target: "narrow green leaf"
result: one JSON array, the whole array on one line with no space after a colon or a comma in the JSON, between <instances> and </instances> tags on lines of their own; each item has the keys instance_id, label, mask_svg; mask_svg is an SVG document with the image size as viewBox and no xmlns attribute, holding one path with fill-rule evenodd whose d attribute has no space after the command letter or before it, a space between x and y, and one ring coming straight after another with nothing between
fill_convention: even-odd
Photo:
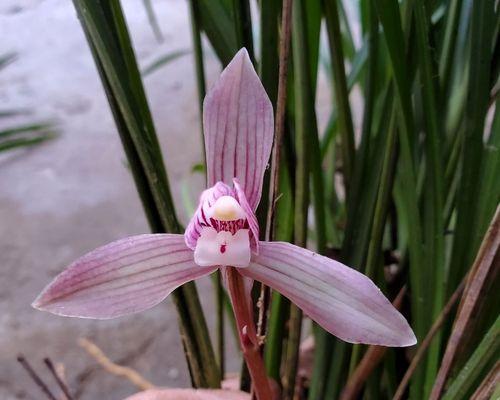
<instances>
[{"instance_id":1,"label":"narrow green leaf","mask_svg":"<svg viewBox=\"0 0 500 400\"><path fill-rule=\"evenodd\" d=\"M427 276L428 288L427 292L432 293L432 311L427 323L430 327L431 322L437 318L443 307L446 295L445 254L444 231L444 181L442 161L443 154L441 146L443 131L438 118L438 104L435 83L433 78L436 74L433 69L433 56L430 51L428 13L423 2L416 2L414 8L415 23L422 97L425 124L426 176L424 195L424 217L425 240L427 262L425 268L421 268L421 274ZM440 355L441 331L437 334L428 351L426 376L424 387L424 398L428 397L438 369L438 363Z\"/></svg>"},{"instance_id":2,"label":"narrow green leaf","mask_svg":"<svg viewBox=\"0 0 500 400\"><path fill-rule=\"evenodd\" d=\"M164 41L164 38L161 30L155 13L153 8L152 1L153 0L143 0L143 3L145 8L149 23L158 42L161 43Z\"/></svg>"},{"instance_id":3,"label":"narrow green leaf","mask_svg":"<svg viewBox=\"0 0 500 400\"><path fill-rule=\"evenodd\" d=\"M227 65L238 50L238 39L236 36L236 30L231 15L231 6L228 1L220 0L197 0L201 26L208 38L218 57L224 65Z\"/></svg>"},{"instance_id":4,"label":"narrow green leaf","mask_svg":"<svg viewBox=\"0 0 500 400\"><path fill-rule=\"evenodd\" d=\"M486 114L489 100L491 52L494 28L494 15L493 2L485 0L473 1L471 20L471 39L469 79L469 84L465 114L465 127L463 151L463 159L457 206L457 218L451 263L449 284L452 288L463 276L467 267L476 253L484 231L480 231L478 224L480 214L485 211L479 209L477 205L482 204L480 189L481 164L483 159L483 134ZM483 216L488 220L492 216Z\"/></svg>"},{"instance_id":5,"label":"narrow green leaf","mask_svg":"<svg viewBox=\"0 0 500 400\"><path fill-rule=\"evenodd\" d=\"M42 143L52 139L56 136L52 134L46 134L37 137L29 138L16 138L4 141L0 141L0 152L21 148L31 147Z\"/></svg>"},{"instance_id":6,"label":"narrow green leaf","mask_svg":"<svg viewBox=\"0 0 500 400\"><path fill-rule=\"evenodd\" d=\"M354 132L351 114L344 64L344 58L341 39L340 26L337 3L336 1L323 1L330 51L330 57L332 61L333 79L333 83L337 104L339 123L339 128L342 141L342 157L344 182L347 192L348 190L354 166L354 156L355 152L354 145Z\"/></svg>"},{"instance_id":7,"label":"narrow green leaf","mask_svg":"<svg viewBox=\"0 0 500 400\"><path fill-rule=\"evenodd\" d=\"M43 133L49 131L53 128L52 124L47 122L41 123L32 123L20 125L0 130L0 140L3 139L21 134L32 133Z\"/></svg>"},{"instance_id":8,"label":"narrow green leaf","mask_svg":"<svg viewBox=\"0 0 500 400\"><path fill-rule=\"evenodd\" d=\"M249 0L232 0L233 17L235 33L237 40L238 48L242 47L246 48L253 63L255 64L255 60L253 40L252 24Z\"/></svg>"},{"instance_id":9,"label":"narrow green leaf","mask_svg":"<svg viewBox=\"0 0 500 400\"><path fill-rule=\"evenodd\" d=\"M153 61L142 70L142 75L147 76L164 66L187 54L189 54L189 50L183 49L185 50L179 50L173 51L161 56Z\"/></svg>"},{"instance_id":10,"label":"narrow green leaf","mask_svg":"<svg viewBox=\"0 0 500 400\"><path fill-rule=\"evenodd\" d=\"M11 53L7 53L0 55L0 70L4 68L13 62L17 59L17 54L13 52L9 52Z\"/></svg>"}]
</instances>

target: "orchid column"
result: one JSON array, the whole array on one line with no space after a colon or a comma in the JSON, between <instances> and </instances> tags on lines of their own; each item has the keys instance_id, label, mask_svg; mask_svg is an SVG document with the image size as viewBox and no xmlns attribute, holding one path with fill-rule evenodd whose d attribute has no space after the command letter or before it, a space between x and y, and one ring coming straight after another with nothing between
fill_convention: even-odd
<instances>
[{"instance_id":1,"label":"orchid column","mask_svg":"<svg viewBox=\"0 0 500 400\"><path fill-rule=\"evenodd\" d=\"M370 279L345 265L289 243L259 241L259 228L255 214L261 196L263 176L269 159L273 138L273 112L271 104L246 52L243 48L236 55L205 99L203 117L209 188L201 194L199 206L184 235L166 234L152 234L129 237L97 249L78 259L50 283L33 304L36 308L65 316L106 319L144 310L159 303L179 285L221 269L232 300L244 356L249 368L259 400L269 400L271 393L257 345L250 293L253 280L258 280L287 297L327 331L348 342L393 346L411 346L417 341L405 318L392 306Z\"/></svg>"}]
</instances>

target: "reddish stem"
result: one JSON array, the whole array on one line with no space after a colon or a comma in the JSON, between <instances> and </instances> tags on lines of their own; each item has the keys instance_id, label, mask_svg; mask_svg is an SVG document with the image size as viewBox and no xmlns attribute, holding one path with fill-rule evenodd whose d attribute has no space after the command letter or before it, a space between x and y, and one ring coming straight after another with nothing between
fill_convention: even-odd
<instances>
[{"instance_id":1,"label":"reddish stem","mask_svg":"<svg viewBox=\"0 0 500 400\"><path fill-rule=\"evenodd\" d=\"M236 320L239 336L244 358L249 370L252 380L255 393L258 400L268 400L273 398L270 384L259 348L254 322L252 316L253 314L249 308L251 303L248 301L244 286L243 278L235 267L227 267L227 280L228 288Z\"/></svg>"}]
</instances>

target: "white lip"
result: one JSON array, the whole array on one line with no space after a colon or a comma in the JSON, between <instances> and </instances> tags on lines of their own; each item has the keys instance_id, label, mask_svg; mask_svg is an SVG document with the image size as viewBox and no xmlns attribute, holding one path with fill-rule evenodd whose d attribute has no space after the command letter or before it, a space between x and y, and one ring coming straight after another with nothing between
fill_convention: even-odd
<instances>
[{"instance_id":1,"label":"white lip","mask_svg":"<svg viewBox=\"0 0 500 400\"><path fill-rule=\"evenodd\" d=\"M196 247L194 253L194 260L196 264L203 267L216 265L221 266L247 267L250 263L251 249L250 250L249 229L240 229L234 235L226 231L217 232L214 228L210 227L203 228L200 236L197 241ZM224 251L220 251L222 246L224 246Z\"/></svg>"}]
</instances>

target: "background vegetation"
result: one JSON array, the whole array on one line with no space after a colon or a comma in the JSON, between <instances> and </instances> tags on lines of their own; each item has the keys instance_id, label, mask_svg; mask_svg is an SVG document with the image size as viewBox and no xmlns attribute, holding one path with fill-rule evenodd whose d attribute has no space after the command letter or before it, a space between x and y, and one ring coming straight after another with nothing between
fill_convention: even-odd
<instances>
[{"instance_id":1,"label":"background vegetation","mask_svg":"<svg viewBox=\"0 0 500 400\"><path fill-rule=\"evenodd\" d=\"M247 0L190 0L194 55L200 102L205 95L204 58L207 51L214 51L224 67L240 47L247 48L274 105L278 123L284 117L281 152L278 183L270 179L271 201L277 200L273 223L267 234L276 240L302 241L307 238L296 233L305 225L309 247L354 267L372 278L408 317L420 343L413 349L386 349L347 345L309 323L279 294L255 287L256 300L263 293L266 342L263 348L268 374L282 384L284 398L300 397L312 399L359 398L462 399L492 395L499 375L500 330L499 309L499 230L500 162L499 158L500 124L498 97L500 14L494 0L358 0L353 13L347 13L342 0L268 0L254 3ZM73 0L101 76L152 232L181 232L170 193L169 184L136 61L119 0ZM194 387L218 387L223 373L225 296L215 276L219 331L212 344L194 284L183 285L174 296ZM319 69L324 67L332 93L329 121L325 130L319 132L315 108ZM311 373L303 383L296 380L298 349L301 330L315 334L315 355ZM361 92L363 107L352 107L349 96L354 89ZM269 202L263 201L258 215L264 233ZM278 97L279 71L289 70ZM241 386L250 388L243 366ZM361 40L354 40L353 26L359 27ZM160 38L161 32L151 14L152 25ZM354 117L362 121L358 130L353 122ZM285 55L290 42L290 58Z\"/></svg>"}]
</instances>

